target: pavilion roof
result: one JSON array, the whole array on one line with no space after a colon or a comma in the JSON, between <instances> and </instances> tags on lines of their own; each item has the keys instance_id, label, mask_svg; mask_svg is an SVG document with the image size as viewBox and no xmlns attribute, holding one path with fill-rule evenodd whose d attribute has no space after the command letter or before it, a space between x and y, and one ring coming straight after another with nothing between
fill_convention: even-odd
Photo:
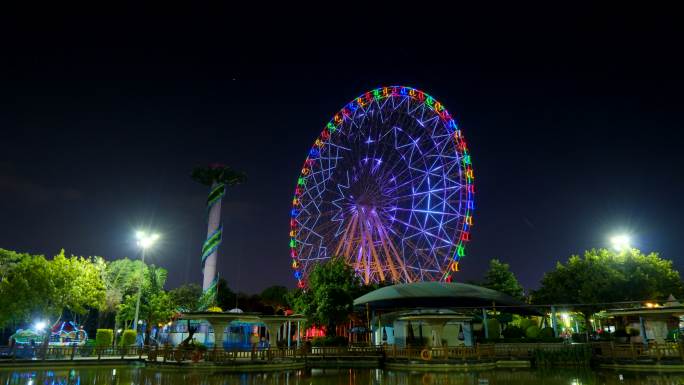
<instances>
[{"instance_id":1,"label":"pavilion roof","mask_svg":"<svg viewBox=\"0 0 684 385\"><path fill-rule=\"evenodd\" d=\"M354 300L354 306L360 307L368 305L372 310L391 310L421 308L471 309L484 307L489 308L495 307L499 310L509 312L523 314L539 314L536 310L506 294L490 289L474 285L462 283L430 282L414 282L416 283L397 284L377 289Z\"/></svg>"}]
</instances>

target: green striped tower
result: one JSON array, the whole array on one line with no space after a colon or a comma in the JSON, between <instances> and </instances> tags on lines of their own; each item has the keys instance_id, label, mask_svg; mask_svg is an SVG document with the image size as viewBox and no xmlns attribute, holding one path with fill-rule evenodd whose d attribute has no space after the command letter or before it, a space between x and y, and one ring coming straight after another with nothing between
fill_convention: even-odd
<instances>
[{"instance_id":1,"label":"green striped tower","mask_svg":"<svg viewBox=\"0 0 684 385\"><path fill-rule=\"evenodd\" d=\"M208 167L194 168L192 175L193 179L198 182L210 187L209 195L207 201L207 237L202 248L201 260L203 275L202 289L204 293L200 305L205 309L216 304L216 289L218 281L217 270L218 250L223 238L221 219L221 202L226 193L226 187L234 186L245 181L245 174L237 172L226 166L215 164Z\"/></svg>"}]
</instances>

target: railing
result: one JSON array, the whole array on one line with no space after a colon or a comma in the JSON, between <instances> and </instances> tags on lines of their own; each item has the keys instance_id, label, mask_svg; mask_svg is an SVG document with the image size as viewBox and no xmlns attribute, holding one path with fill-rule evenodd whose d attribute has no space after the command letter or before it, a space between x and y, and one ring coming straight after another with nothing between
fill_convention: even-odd
<instances>
[{"instance_id":1,"label":"railing","mask_svg":"<svg viewBox=\"0 0 684 385\"><path fill-rule=\"evenodd\" d=\"M473 347L460 346L456 347L436 347L428 348L412 347L402 348L394 346L388 347L385 350L386 357L390 359L401 360L422 360L426 361L433 360L477 360L495 358L495 349L493 344L479 344Z\"/></svg>"},{"instance_id":2,"label":"railing","mask_svg":"<svg viewBox=\"0 0 684 385\"><path fill-rule=\"evenodd\" d=\"M227 351L219 349L200 350L196 349L176 348L164 347L158 348L150 349L146 357L148 361L177 362L184 362L188 361L195 362L203 361L210 362L223 363L234 362L242 360L254 360L258 359L265 360L273 360L278 356L277 353L269 352L266 350L240 351ZM279 357L284 357L289 354L283 352Z\"/></svg>"},{"instance_id":3,"label":"railing","mask_svg":"<svg viewBox=\"0 0 684 385\"><path fill-rule=\"evenodd\" d=\"M563 343L498 343L493 344L495 351L496 358L521 359L528 359L534 356L535 351L554 352L558 352L567 349L570 345Z\"/></svg>"},{"instance_id":4,"label":"railing","mask_svg":"<svg viewBox=\"0 0 684 385\"><path fill-rule=\"evenodd\" d=\"M646 346L640 343L621 344L617 344L609 342L593 343L593 356L599 359L615 361L620 360L629 360L633 361L644 360L654 360L658 362L662 360L680 360L684 361L684 344L681 342L667 342L663 343L651 342Z\"/></svg>"},{"instance_id":5,"label":"railing","mask_svg":"<svg viewBox=\"0 0 684 385\"><path fill-rule=\"evenodd\" d=\"M354 356L381 356L383 353L383 346L352 346L346 347L312 347L310 351L303 353L307 356L311 356L330 357L334 356L338 357L343 356L343 357Z\"/></svg>"},{"instance_id":6,"label":"railing","mask_svg":"<svg viewBox=\"0 0 684 385\"><path fill-rule=\"evenodd\" d=\"M639 344L617 344L605 342L599 343L570 345L561 343L480 344L470 347L461 346L424 348L418 347L374 346L276 348L247 350L233 350L213 349L203 350L167 347L115 347L69 346L55 347L31 346L0 347L0 361L37 360L143 360L155 362L196 362L233 363L243 361L266 361L339 358L353 358L384 357L395 360L435 360L439 361L505 359L526 359L539 358L539 353L561 353L572 347L591 347L591 357L604 361L656 361L671 360L684 361L684 343L650 343L646 346Z\"/></svg>"},{"instance_id":7,"label":"railing","mask_svg":"<svg viewBox=\"0 0 684 385\"><path fill-rule=\"evenodd\" d=\"M17 346L13 347L0 347L0 359L9 360L68 360L91 359L140 359L147 354L150 348L133 346L127 347L105 347L83 346L67 346L51 347L37 346L33 347L27 346Z\"/></svg>"}]
</instances>

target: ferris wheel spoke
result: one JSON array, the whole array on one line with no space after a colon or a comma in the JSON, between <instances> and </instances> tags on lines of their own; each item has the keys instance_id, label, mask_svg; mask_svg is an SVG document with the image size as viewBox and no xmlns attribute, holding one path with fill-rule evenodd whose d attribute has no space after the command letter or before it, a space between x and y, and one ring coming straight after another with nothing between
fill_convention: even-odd
<instances>
[{"instance_id":1,"label":"ferris wheel spoke","mask_svg":"<svg viewBox=\"0 0 684 385\"><path fill-rule=\"evenodd\" d=\"M300 276L303 280L314 265L335 255L343 257L357 272L364 282L375 282L386 279L409 282L424 279L441 279L454 245L453 239L460 239L472 203L471 176L466 177L466 171L472 172L464 160L467 153L460 134L453 135L457 128L440 104L419 90L403 87L390 87L375 90L354 100L330 122L313 148L302 172L297 193L299 207L293 213L296 243L301 250L302 266Z\"/></svg>"},{"instance_id":2,"label":"ferris wheel spoke","mask_svg":"<svg viewBox=\"0 0 684 385\"><path fill-rule=\"evenodd\" d=\"M378 218L379 225L378 228L380 235L382 244L387 256L388 260L395 259L399 265L405 277L407 282L413 282L414 278L408 272L404 260L401 255L397 250L391 237L387 234L386 227L380 218ZM391 253L388 249L392 249Z\"/></svg>"}]
</instances>

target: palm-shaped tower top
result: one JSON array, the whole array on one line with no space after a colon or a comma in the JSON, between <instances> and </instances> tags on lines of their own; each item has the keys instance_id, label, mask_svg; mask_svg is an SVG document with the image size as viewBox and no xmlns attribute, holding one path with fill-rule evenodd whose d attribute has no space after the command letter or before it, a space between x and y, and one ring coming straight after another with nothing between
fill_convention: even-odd
<instances>
[{"instance_id":1,"label":"palm-shaped tower top","mask_svg":"<svg viewBox=\"0 0 684 385\"><path fill-rule=\"evenodd\" d=\"M220 164L213 164L206 167L197 167L193 169L192 178L196 181L205 185L210 186L215 183L222 183L228 186L233 186L245 182L246 178L246 174L245 173L233 170L231 167Z\"/></svg>"}]
</instances>

